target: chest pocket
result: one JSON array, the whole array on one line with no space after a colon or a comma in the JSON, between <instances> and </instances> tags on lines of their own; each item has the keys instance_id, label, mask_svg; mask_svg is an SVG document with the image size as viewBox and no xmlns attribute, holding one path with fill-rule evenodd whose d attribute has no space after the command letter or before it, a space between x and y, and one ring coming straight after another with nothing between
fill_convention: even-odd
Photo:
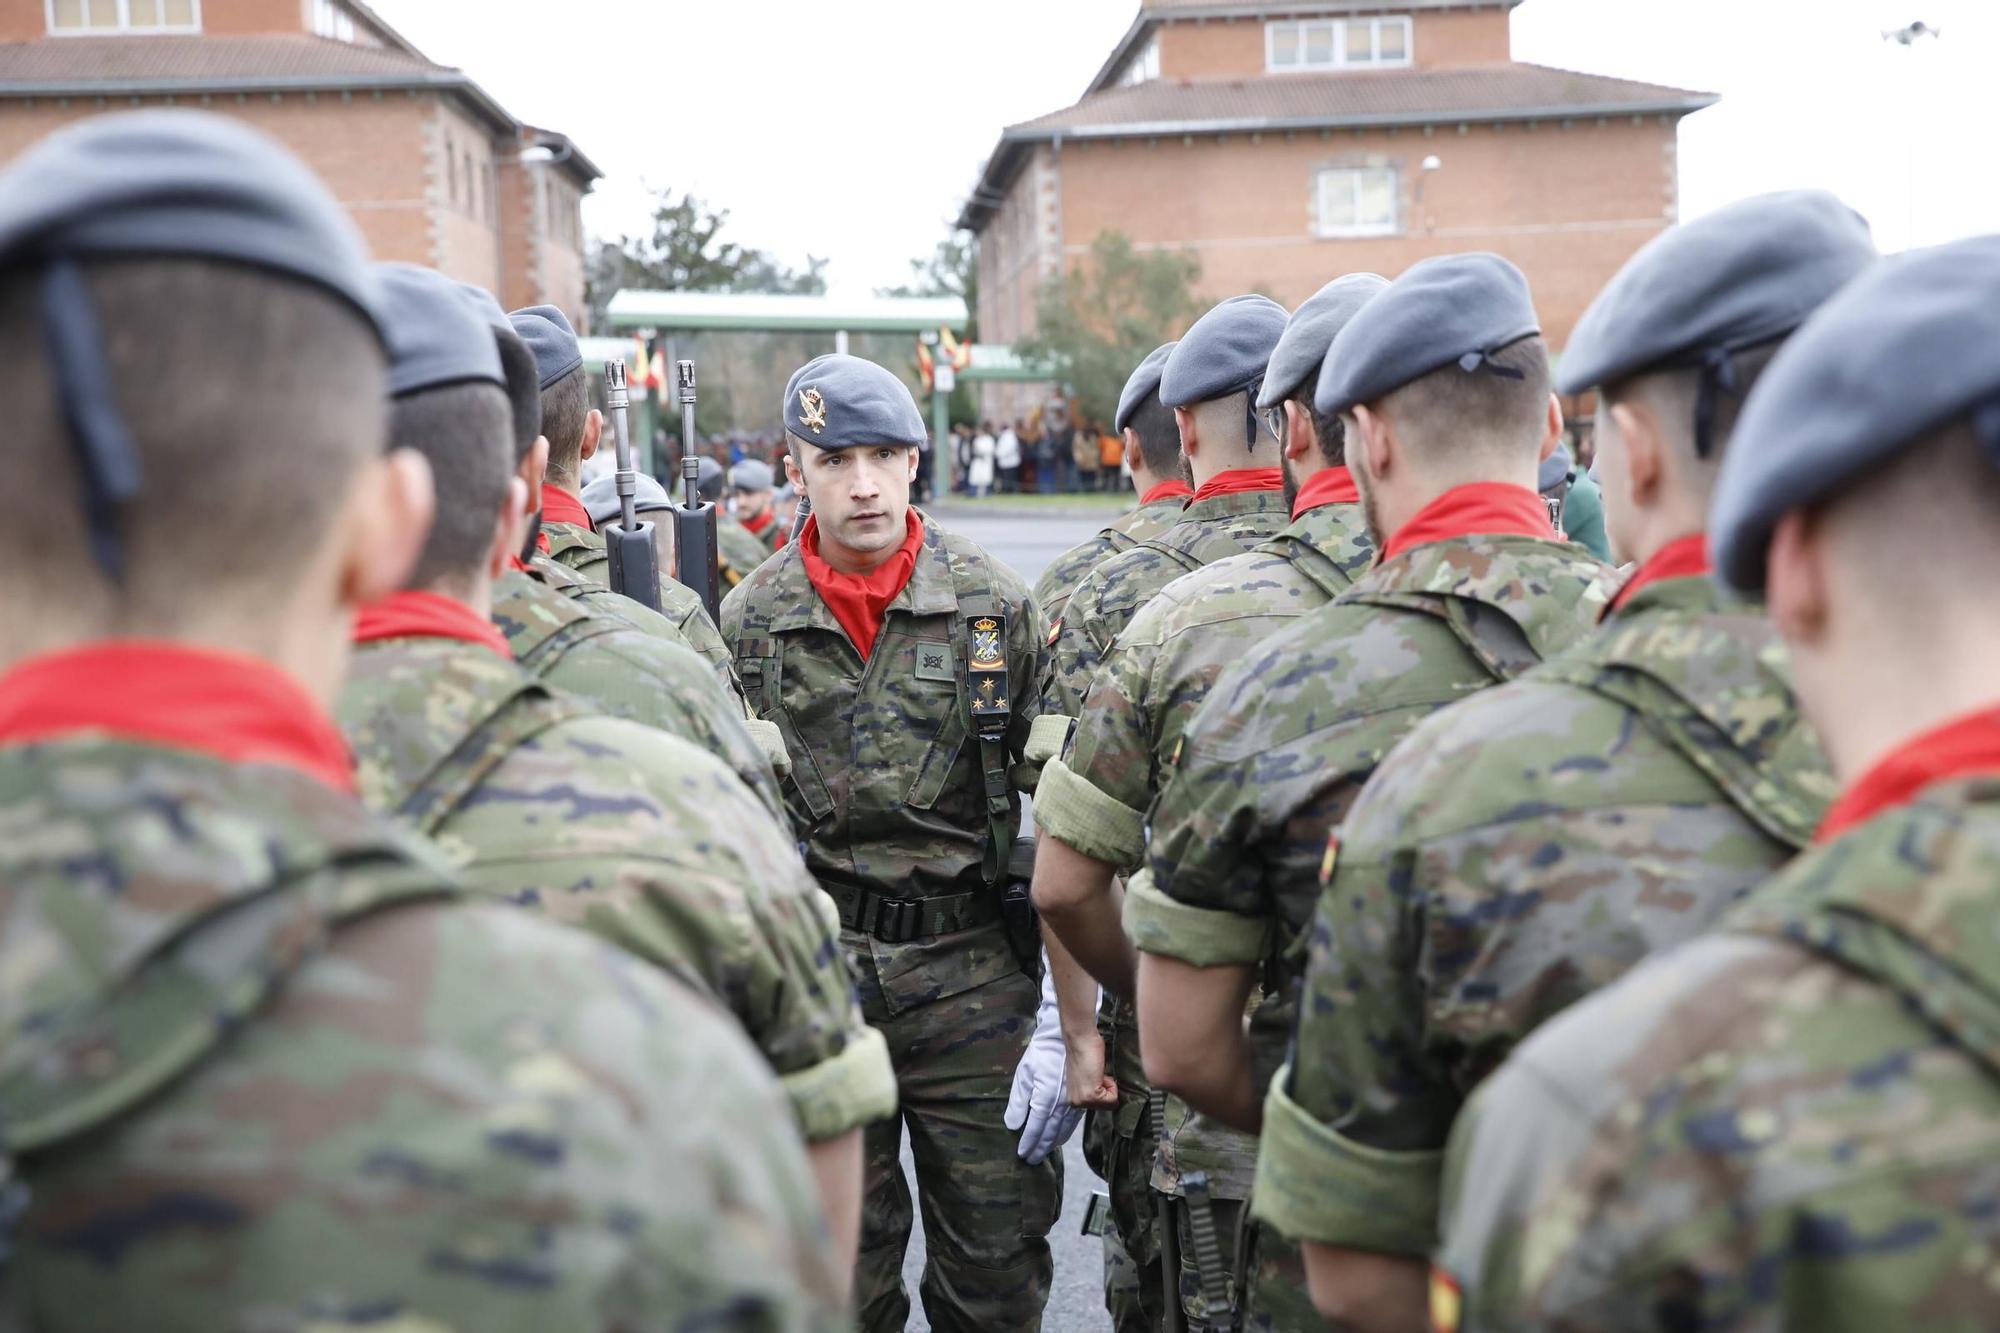
<instances>
[{"instance_id":1,"label":"chest pocket","mask_svg":"<svg viewBox=\"0 0 2000 1333\"><path fill-rule=\"evenodd\" d=\"M910 720L920 726L936 718L930 742L924 750L903 800L911 809L933 810L946 792L969 733L961 681L964 661L952 636L928 625L925 634L906 645L898 645L898 659L891 668L900 678L896 691L909 700ZM905 651L910 655L907 664L900 659Z\"/></svg>"},{"instance_id":2,"label":"chest pocket","mask_svg":"<svg viewBox=\"0 0 2000 1333\"><path fill-rule=\"evenodd\" d=\"M791 759L791 772L782 780L788 801L801 808L813 824L833 812L834 803L813 751L782 698L783 638L775 636L740 639L734 662L749 707L757 717L777 725Z\"/></svg>"}]
</instances>

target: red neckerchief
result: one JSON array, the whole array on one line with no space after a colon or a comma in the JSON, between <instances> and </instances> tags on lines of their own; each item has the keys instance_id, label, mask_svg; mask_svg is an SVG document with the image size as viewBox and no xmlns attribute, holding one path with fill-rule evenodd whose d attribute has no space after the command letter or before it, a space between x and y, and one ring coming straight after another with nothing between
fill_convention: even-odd
<instances>
[{"instance_id":1,"label":"red neckerchief","mask_svg":"<svg viewBox=\"0 0 2000 1333\"><path fill-rule=\"evenodd\" d=\"M587 531L595 531L595 525L578 497L561 488L545 482L542 491L542 523L562 523L580 527ZM550 554L552 547L546 531L537 534L537 549L544 554Z\"/></svg>"},{"instance_id":2,"label":"red neckerchief","mask_svg":"<svg viewBox=\"0 0 2000 1333\"><path fill-rule=\"evenodd\" d=\"M531 566L516 553L508 557L508 567L510 571L525 574L530 572Z\"/></svg>"},{"instance_id":3,"label":"red neckerchief","mask_svg":"<svg viewBox=\"0 0 2000 1333\"><path fill-rule=\"evenodd\" d=\"M1704 576L1713 570L1706 544L1705 534L1695 534L1671 541L1657 551L1634 571L1604 611L1606 617L1616 613L1647 585L1667 579Z\"/></svg>"},{"instance_id":4,"label":"red neckerchief","mask_svg":"<svg viewBox=\"0 0 2000 1333\"><path fill-rule=\"evenodd\" d=\"M0 678L0 746L22 745L97 732L126 740L200 752L236 764L273 764L289 767L341 792L355 793L350 752L338 727L296 681L273 665L252 657L158 641L112 640L77 649L46 654L24 661Z\"/></svg>"},{"instance_id":5,"label":"red neckerchief","mask_svg":"<svg viewBox=\"0 0 2000 1333\"><path fill-rule=\"evenodd\" d=\"M1216 496L1281 490L1283 485L1282 473L1277 467L1228 470L1218 474L1200 485L1193 493L1190 503L1197 503Z\"/></svg>"},{"instance_id":6,"label":"red neckerchief","mask_svg":"<svg viewBox=\"0 0 2000 1333\"><path fill-rule=\"evenodd\" d=\"M1324 469L1309 479L1300 487L1293 505L1292 516L1295 520L1312 510L1326 505L1342 503L1348 504L1359 503L1359 490L1346 466L1335 466Z\"/></svg>"},{"instance_id":7,"label":"red neckerchief","mask_svg":"<svg viewBox=\"0 0 2000 1333\"><path fill-rule=\"evenodd\" d=\"M776 521L774 511L767 509L752 518L743 520L743 526L754 535L761 536Z\"/></svg>"},{"instance_id":8,"label":"red neckerchief","mask_svg":"<svg viewBox=\"0 0 2000 1333\"><path fill-rule=\"evenodd\" d=\"M866 663L890 603L898 596L911 578L924 532L920 515L913 509L907 511L906 536L900 548L885 561L867 574L849 574L836 571L820 557L817 515L809 517L801 536L800 552L809 579Z\"/></svg>"},{"instance_id":9,"label":"red neckerchief","mask_svg":"<svg viewBox=\"0 0 2000 1333\"><path fill-rule=\"evenodd\" d=\"M1156 483L1140 497L1140 505L1150 504L1158 500L1173 498L1189 499L1194 495L1193 489L1186 481L1179 478L1174 478Z\"/></svg>"},{"instance_id":10,"label":"red neckerchief","mask_svg":"<svg viewBox=\"0 0 2000 1333\"><path fill-rule=\"evenodd\" d=\"M2000 774L2000 708L1989 708L1953 719L1898 745L1847 788L1826 813L1815 835L1815 842L1826 843L1885 810L1910 803L1927 787L1957 778L1983 774Z\"/></svg>"},{"instance_id":11,"label":"red neckerchief","mask_svg":"<svg viewBox=\"0 0 2000 1333\"><path fill-rule=\"evenodd\" d=\"M504 636L492 622L461 601L437 593L404 590L360 610L351 637L356 644L395 638L443 638L484 646L509 661L514 655Z\"/></svg>"},{"instance_id":12,"label":"red neckerchief","mask_svg":"<svg viewBox=\"0 0 2000 1333\"><path fill-rule=\"evenodd\" d=\"M1522 486L1495 482L1478 482L1452 488L1429 503L1393 535L1383 547L1377 563L1393 559L1416 546L1474 535L1521 535L1556 540L1546 504L1537 493Z\"/></svg>"}]
</instances>

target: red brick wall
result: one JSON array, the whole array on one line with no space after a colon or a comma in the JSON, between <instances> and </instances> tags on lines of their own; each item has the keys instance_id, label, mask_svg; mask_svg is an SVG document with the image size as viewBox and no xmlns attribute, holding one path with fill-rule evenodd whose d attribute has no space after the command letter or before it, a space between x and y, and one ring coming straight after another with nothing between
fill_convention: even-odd
<instances>
[{"instance_id":1,"label":"red brick wall","mask_svg":"<svg viewBox=\"0 0 2000 1333\"><path fill-rule=\"evenodd\" d=\"M1420 257L1454 251L1489 248L1510 257L1528 273L1551 342L1560 348L1586 304L1624 260L1671 221L1677 193L1674 127L1654 118L1539 126L1471 126L1463 136L1449 129L1428 137L1417 131L1317 132L1249 138L1066 143L1061 158L1060 196L1065 260L1072 263L1102 230L1121 230L1141 245L1192 248L1202 261L1201 290L1212 298L1258 289L1292 307L1340 273L1371 270L1393 277ZM1313 236L1314 173L1320 166L1393 165L1401 172L1403 233L1379 238L1335 239ZM1440 170L1424 174L1418 165L1430 153L1443 159Z\"/></svg>"},{"instance_id":2,"label":"red brick wall","mask_svg":"<svg viewBox=\"0 0 2000 1333\"><path fill-rule=\"evenodd\" d=\"M289 94L274 103L269 96L251 96L239 105L234 95L215 97L207 109L237 115L278 139L308 161L350 211L377 258L434 263L428 216L424 127L436 116L436 96L391 93L380 96L359 93L347 102L334 95ZM130 109L130 101L116 98L101 108L95 99L69 99L67 107L51 101L0 102L0 162L8 161L53 129L104 110ZM199 98L179 98L176 105L201 106ZM151 97L144 105L159 106L163 100Z\"/></svg>"},{"instance_id":3,"label":"red brick wall","mask_svg":"<svg viewBox=\"0 0 2000 1333\"><path fill-rule=\"evenodd\" d=\"M501 270L500 199L497 158L500 153L517 151L504 141L497 143L490 125L459 110L454 103L438 99L428 134L433 166L430 173L435 248L431 263L446 274L500 293L505 286ZM444 155L455 156L457 191L455 199L451 188L454 170Z\"/></svg>"},{"instance_id":4,"label":"red brick wall","mask_svg":"<svg viewBox=\"0 0 2000 1333\"><path fill-rule=\"evenodd\" d=\"M44 0L0 0L0 41L16 41L27 40L47 35L47 18Z\"/></svg>"},{"instance_id":5,"label":"red brick wall","mask_svg":"<svg viewBox=\"0 0 2000 1333\"><path fill-rule=\"evenodd\" d=\"M1164 22L1157 28L1162 78L1253 77L1267 73L1264 18ZM1510 13L1503 7L1439 12L1413 11L1413 61L1420 69L1507 61L1510 57ZM1396 13L1391 4L1383 12Z\"/></svg>"},{"instance_id":6,"label":"red brick wall","mask_svg":"<svg viewBox=\"0 0 2000 1333\"><path fill-rule=\"evenodd\" d=\"M201 0L202 30L205 35L236 35L308 32L305 4L300 0Z\"/></svg>"}]
</instances>

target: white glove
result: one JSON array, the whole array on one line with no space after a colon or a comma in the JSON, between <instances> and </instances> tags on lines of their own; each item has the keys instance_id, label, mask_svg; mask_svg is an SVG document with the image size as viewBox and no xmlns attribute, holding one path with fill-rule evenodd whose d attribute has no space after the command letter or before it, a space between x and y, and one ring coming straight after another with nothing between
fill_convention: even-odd
<instances>
[{"instance_id":1,"label":"white glove","mask_svg":"<svg viewBox=\"0 0 2000 1333\"><path fill-rule=\"evenodd\" d=\"M1016 1153L1029 1164L1039 1164L1074 1134L1084 1115L1083 1109L1067 1103L1065 1077L1066 1051L1052 976L1044 958L1041 998L1035 1030L1016 1069L1004 1121L1006 1129L1023 1131Z\"/></svg>"}]
</instances>

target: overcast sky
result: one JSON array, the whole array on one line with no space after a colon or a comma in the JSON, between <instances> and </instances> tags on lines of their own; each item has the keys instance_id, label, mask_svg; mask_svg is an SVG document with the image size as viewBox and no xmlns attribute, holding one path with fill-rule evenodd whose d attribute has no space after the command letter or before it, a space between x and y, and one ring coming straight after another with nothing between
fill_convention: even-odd
<instances>
[{"instance_id":1,"label":"overcast sky","mask_svg":"<svg viewBox=\"0 0 2000 1333\"><path fill-rule=\"evenodd\" d=\"M834 291L859 294L905 279L909 258L928 253L946 230L1002 127L1072 104L1136 14L1133 0L429 0L371 0L375 8L436 61L462 67L521 119L569 133L608 175L584 210L591 231L610 236L644 227L652 189L685 189L731 211L728 237L800 264L808 254L827 257ZM2000 229L2000 180L1993 143L2000 121L2000 0L1526 0L1512 17L1515 59L1722 93L1722 103L1681 123L1683 217L1768 189L1810 185L1833 189L1870 218L1885 250ZM1883 42L1881 32L1920 19L1944 32L1907 49Z\"/></svg>"}]
</instances>

